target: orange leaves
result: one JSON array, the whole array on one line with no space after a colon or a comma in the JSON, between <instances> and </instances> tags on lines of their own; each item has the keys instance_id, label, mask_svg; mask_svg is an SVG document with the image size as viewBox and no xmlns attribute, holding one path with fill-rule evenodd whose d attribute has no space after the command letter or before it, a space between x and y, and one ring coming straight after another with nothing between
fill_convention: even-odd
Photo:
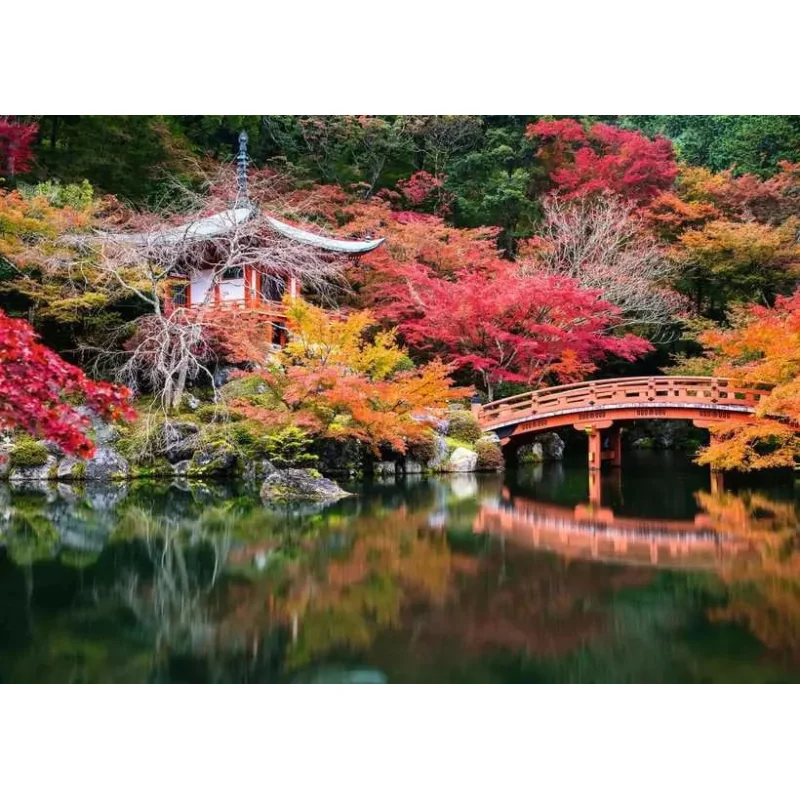
<instances>
[{"instance_id":1,"label":"orange leaves","mask_svg":"<svg viewBox=\"0 0 800 800\"><path fill-rule=\"evenodd\" d=\"M795 440L795 428L774 419L760 419L755 422L735 422L716 425L711 428L712 440L709 446L701 450L697 459L698 463L723 470L736 469L746 471L773 468L792 467L798 450Z\"/></svg>"},{"instance_id":2,"label":"orange leaves","mask_svg":"<svg viewBox=\"0 0 800 800\"><path fill-rule=\"evenodd\" d=\"M365 442L377 453L384 445L404 453L407 443L423 437L444 413L449 402L467 396L471 390L454 388L448 368L436 360L420 369L414 368L404 350L397 345L392 330L369 334L375 319L367 312L355 313L343 320L333 318L320 309L299 300L289 303L289 325L292 336L286 348L276 355L276 364L270 369L259 372L271 393L271 403L259 395L237 399L236 410L265 425L292 423L329 438L353 437Z\"/></svg>"},{"instance_id":3,"label":"orange leaves","mask_svg":"<svg viewBox=\"0 0 800 800\"><path fill-rule=\"evenodd\" d=\"M752 423L728 423L711 428L717 439L700 454L699 462L723 469L740 469L749 470L776 467L791 467L800 453L796 437L796 426L800 425L800 291L790 297L778 299L774 308L754 306L738 310L733 319L733 327L728 330L717 329L701 334L700 341L706 346L715 374L738 379L745 385L764 383L776 385L771 394L760 401L757 411L757 420Z\"/></svg>"}]
</instances>

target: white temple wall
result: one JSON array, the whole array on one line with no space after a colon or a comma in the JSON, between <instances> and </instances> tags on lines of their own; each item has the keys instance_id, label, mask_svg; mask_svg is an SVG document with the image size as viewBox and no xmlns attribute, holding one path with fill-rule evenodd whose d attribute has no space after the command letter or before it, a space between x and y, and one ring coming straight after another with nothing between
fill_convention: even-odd
<instances>
[{"instance_id":1,"label":"white temple wall","mask_svg":"<svg viewBox=\"0 0 800 800\"><path fill-rule=\"evenodd\" d=\"M206 302L213 303L213 297L206 298L206 294L211 289L213 272L211 269L198 272L193 275L191 285L191 305L200 305Z\"/></svg>"},{"instance_id":2,"label":"white temple wall","mask_svg":"<svg viewBox=\"0 0 800 800\"><path fill-rule=\"evenodd\" d=\"M245 297L245 290L244 277L233 280L224 280L220 282L220 296L222 301L234 301L239 300L243 301Z\"/></svg>"}]
</instances>

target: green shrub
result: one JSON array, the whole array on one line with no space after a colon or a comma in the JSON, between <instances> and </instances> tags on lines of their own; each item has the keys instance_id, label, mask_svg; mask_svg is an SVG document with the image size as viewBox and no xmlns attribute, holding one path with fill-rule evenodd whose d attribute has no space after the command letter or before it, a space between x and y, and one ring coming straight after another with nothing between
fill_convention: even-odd
<instances>
[{"instance_id":1,"label":"green shrub","mask_svg":"<svg viewBox=\"0 0 800 800\"><path fill-rule=\"evenodd\" d=\"M399 360L394 369L392 374L414 371L417 367L408 355L404 355Z\"/></svg>"},{"instance_id":2,"label":"green shrub","mask_svg":"<svg viewBox=\"0 0 800 800\"><path fill-rule=\"evenodd\" d=\"M16 443L10 454L10 467L35 467L44 465L47 461L48 455L48 451L44 445L33 440L25 439Z\"/></svg>"},{"instance_id":3,"label":"green shrub","mask_svg":"<svg viewBox=\"0 0 800 800\"><path fill-rule=\"evenodd\" d=\"M260 443L263 448L265 456L278 468L293 467L308 467L317 462L317 456L310 452L312 440L308 433L294 426L288 426L260 438Z\"/></svg>"},{"instance_id":4,"label":"green shrub","mask_svg":"<svg viewBox=\"0 0 800 800\"><path fill-rule=\"evenodd\" d=\"M453 439L473 444L483 435L480 427L476 419L470 411L456 411L451 413L448 418L449 420L448 437Z\"/></svg>"},{"instance_id":5,"label":"green shrub","mask_svg":"<svg viewBox=\"0 0 800 800\"><path fill-rule=\"evenodd\" d=\"M475 448L477 455L477 468L483 470L496 470L501 469L504 465L504 461L502 451L499 445L495 442L487 440L481 440L476 443Z\"/></svg>"}]
</instances>

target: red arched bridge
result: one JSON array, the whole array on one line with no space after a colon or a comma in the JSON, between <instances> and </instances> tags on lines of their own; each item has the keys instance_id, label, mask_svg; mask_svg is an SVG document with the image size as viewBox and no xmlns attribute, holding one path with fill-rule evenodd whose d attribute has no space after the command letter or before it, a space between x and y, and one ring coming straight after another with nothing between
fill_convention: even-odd
<instances>
[{"instance_id":1,"label":"red arched bridge","mask_svg":"<svg viewBox=\"0 0 800 800\"><path fill-rule=\"evenodd\" d=\"M495 432L505 446L514 438L540 433L554 428L571 425L589 435L589 469L599 468L603 459L615 466L621 466L620 422L641 419L674 419L689 420L699 427L707 427L721 421L739 419L752 419L758 402L771 391L769 387L744 388L724 378L661 376L655 377L592 381L542 389L485 404L475 410L482 430ZM607 440L607 448L603 449L603 439Z\"/></svg>"}]
</instances>

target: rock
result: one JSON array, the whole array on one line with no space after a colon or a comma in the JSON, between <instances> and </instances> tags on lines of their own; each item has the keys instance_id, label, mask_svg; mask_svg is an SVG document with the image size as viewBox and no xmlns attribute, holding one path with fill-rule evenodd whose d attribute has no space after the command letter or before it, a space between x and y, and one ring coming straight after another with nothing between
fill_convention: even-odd
<instances>
[{"instance_id":1,"label":"rock","mask_svg":"<svg viewBox=\"0 0 800 800\"><path fill-rule=\"evenodd\" d=\"M111 444L118 440L120 435L113 425L106 422L95 412L87 406L77 406L76 411L89 418L92 427L94 440L96 444L101 446Z\"/></svg>"},{"instance_id":2,"label":"rock","mask_svg":"<svg viewBox=\"0 0 800 800\"><path fill-rule=\"evenodd\" d=\"M278 470L268 459L262 459L248 462L243 476L246 481L262 481Z\"/></svg>"},{"instance_id":3,"label":"rock","mask_svg":"<svg viewBox=\"0 0 800 800\"><path fill-rule=\"evenodd\" d=\"M172 465L173 471L176 478L184 478L187 476L189 469L191 465L191 460L187 459L187 460L180 461Z\"/></svg>"},{"instance_id":4,"label":"rock","mask_svg":"<svg viewBox=\"0 0 800 800\"><path fill-rule=\"evenodd\" d=\"M421 474L424 472L424 468L423 464L412 459L406 459L403 465L403 471L406 475L417 474Z\"/></svg>"},{"instance_id":5,"label":"rock","mask_svg":"<svg viewBox=\"0 0 800 800\"><path fill-rule=\"evenodd\" d=\"M350 495L333 481L323 477L315 470L303 469L286 469L276 471L265 479L260 492L262 500L269 502L279 502L334 500Z\"/></svg>"},{"instance_id":6,"label":"rock","mask_svg":"<svg viewBox=\"0 0 800 800\"><path fill-rule=\"evenodd\" d=\"M213 443L207 443L193 453L187 475L193 477L228 474L232 472L237 462L237 453L231 445L223 441Z\"/></svg>"},{"instance_id":7,"label":"rock","mask_svg":"<svg viewBox=\"0 0 800 800\"><path fill-rule=\"evenodd\" d=\"M541 442L536 441L520 446L517 451L517 459L520 464L537 463L544 461L544 450Z\"/></svg>"},{"instance_id":8,"label":"rock","mask_svg":"<svg viewBox=\"0 0 800 800\"><path fill-rule=\"evenodd\" d=\"M386 461L384 462L375 462L373 466L373 474L377 477L394 477L398 472L398 465L394 462Z\"/></svg>"},{"instance_id":9,"label":"rock","mask_svg":"<svg viewBox=\"0 0 800 800\"><path fill-rule=\"evenodd\" d=\"M188 408L193 411L198 409L201 405L201 401L197 398L191 394L187 394L185 398L185 402Z\"/></svg>"},{"instance_id":10,"label":"rock","mask_svg":"<svg viewBox=\"0 0 800 800\"><path fill-rule=\"evenodd\" d=\"M427 467L429 471L442 471L447 463L449 451L448 445L443 435L439 434L434 434L434 450L435 454L433 458L428 462Z\"/></svg>"},{"instance_id":11,"label":"rock","mask_svg":"<svg viewBox=\"0 0 800 800\"><path fill-rule=\"evenodd\" d=\"M541 445L542 449L544 460L562 460L565 448L565 444L562 438L556 432L550 432L537 435L535 441Z\"/></svg>"},{"instance_id":12,"label":"rock","mask_svg":"<svg viewBox=\"0 0 800 800\"><path fill-rule=\"evenodd\" d=\"M475 470L477 463L477 453L462 447L457 447L450 456L447 463L447 471L452 472L471 472Z\"/></svg>"},{"instance_id":13,"label":"rock","mask_svg":"<svg viewBox=\"0 0 800 800\"><path fill-rule=\"evenodd\" d=\"M11 447L3 445L4 446L0 446L0 480L6 479L11 468L10 461L10 457Z\"/></svg>"},{"instance_id":14,"label":"rock","mask_svg":"<svg viewBox=\"0 0 800 800\"><path fill-rule=\"evenodd\" d=\"M199 428L196 424L189 422L165 422L159 428L157 434L157 454L166 457L172 464L191 458L195 452L201 445L199 437Z\"/></svg>"},{"instance_id":15,"label":"rock","mask_svg":"<svg viewBox=\"0 0 800 800\"><path fill-rule=\"evenodd\" d=\"M13 483L24 483L34 481L47 481L56 475L57 461L56 457L52 455L48 455L45 464L37 466L21 467L15 467L10 470L8 474L8 480Z\"/></svg>"},{"instance_id":16,"label":"rock","mask_svg":"<svg viewBox=\"0 0 800 800\"><path fill-rule=\"evenodd\" d=\"M84 478L86 460L72 456L66 456L58 465L56 475L58 481L73 480L80 480Z\"/></svg>"},{"instance_id":17,"label":"rock","mask_svg":"<svg viewBox=\"0 0 800 800\"><path fill-rule=\"evenodd\" d=\"M55 456L57 458L63 457L65 454L61 447L57 444L53 442L46 440L41 440L37 443L44 447L48 454Z\"/></svg>"},{"instance_id":18,"label":"rock","mask_svg":"<svg viewBox=\"0 0 800 800\"><path fill-rule=\"evenodd\" d=\"M220 388L229 382L232 374L235 370L233 367L219 367L214 370L213 377L213 383L216 388Z\"/></svg>"},{"instance_id":19,"label":"rock","mask_svg":"<svg viewBox=\"0 0 800 800\"><path fill-rule=\"evenodd\" d=\"M499 444L500 442L500 438L494 431L490 431L490 432L482 434L482 436L477 440L478 442L483 441Z\"/></svg>"},{"instance_id":20,"label":"rock","mask_svg":"<svg viewBox=\"0 0 800 800\"><path fill-rule=\"evenodd\" d=\"M318 459L318 469L325 474L341 474L353 477L365 473L365 468L372 459L368 448L362 441L351 439L345 440L319 439L312 444L312 450Z\"/></svg>"},{"instance_id":21,"label":"rock","mask_svg":"<svg viewBox=\"0 0 800 800\"><path fill-rule=\"evenodd\" d=\"M105 481L124 480L128 478L130 473L130 468L127 460L112 447L102 446L97 448L94 455L85 461L83 480L88 482L99 481Z\"/></svg>"}]
</instances>

